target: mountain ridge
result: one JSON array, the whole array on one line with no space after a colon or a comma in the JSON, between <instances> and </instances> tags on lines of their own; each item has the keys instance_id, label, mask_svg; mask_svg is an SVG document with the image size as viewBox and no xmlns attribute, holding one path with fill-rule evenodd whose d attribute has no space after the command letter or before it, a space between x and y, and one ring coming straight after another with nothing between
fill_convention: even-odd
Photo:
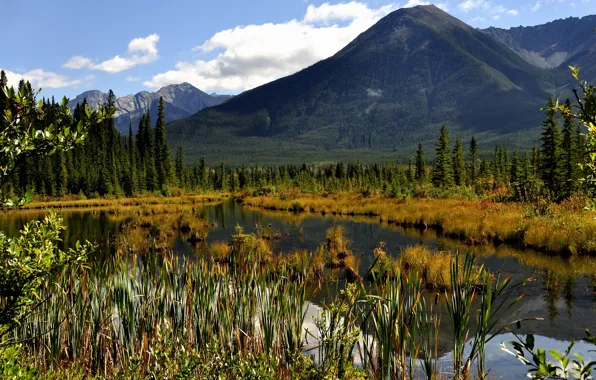
<instances>
[{"instance_id":1,"label":"mountain ridge","mask_svg":"<svg viewBox=\"0 0 596 380\"><path fill-rule=\"evenodd\" d=\"M128 133L129 127L132 123L133 132L137 130L139 121L143 113L149 110L153 121L156 120L158 102L160 97L163 97L166 108L166 121L170 122L194 114L202 109L223 103L231 97L226 95L209 95L188 83L184 83L165 86L155 92L143 91L116 98L115 126L122 135ZM77 103L82 103L85 98L88 104L93 107L107 100L108 95L98 90L90 90L84 92L68 102L69 109L74 110Z\"/></svg>"}]
</instances>

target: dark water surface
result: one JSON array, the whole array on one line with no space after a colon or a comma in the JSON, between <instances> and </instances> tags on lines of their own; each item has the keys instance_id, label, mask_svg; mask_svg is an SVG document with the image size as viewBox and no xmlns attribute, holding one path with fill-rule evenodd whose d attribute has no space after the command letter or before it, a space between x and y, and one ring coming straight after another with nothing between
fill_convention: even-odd
<instances>
[{"instance_id":1,"label":"dark water surface","mask_svg":"<svg viewBox=\"0 0 596 380\"><path fill-rule=\"evenodd\" d=\"M579 258L565 259L558 257L550 257L542 253L503 246L468 247L457 241L441 237L431 230L404 229L392 225L382 224L371 218L354 218L262 211L241 206L231 201L214 205L196 206L195 212L198 218L208 220L215 225L209 229L208 241L228 241L238 224L248 233L256 231L257 226L269 227L281 234L282 238L272 243L275 252L290 252L300 248L314 252L325 240L327 230L335 224L341 225L350 241L353 253L361 256L361 272L366 270L374 260L373 250L381 242L385 242L387 251L394 256L399 255L400 250L411 245L424 244L433 249L448 250L471 250L478 254L482 263L492 271L513 276L518 281L531 277L535 278L523 288L525 298L503 316L503 322L524 318L541 318L545 320L525 322L520 333L532 332L537 335L537 346L565 350L569 341L583 339L586 327L596 333L596 258ZM90 210L61 210L67 228L64 234L64 247L72 247L77 240L88 240L100 244L95 260L110 254L124 218L113 217L106 210L94 209ZM497 378L525 378L525 367L500 349L500 343L512 339L511 333L496 337L488 346L487 361L492 370L490 375ZM0 212L0 230L10 236L15 236L26 222L44 217L45 211ZM445 369L449 366L449 318L444 314L442 321L440 349ZM179 235L173 242L174 251L182 255L197 255L196 250ZM596 355L587 351L591 348L584 344L578 344L575 351L583 355L587 359L596 359Z\"/></svg>"}]
</instances>

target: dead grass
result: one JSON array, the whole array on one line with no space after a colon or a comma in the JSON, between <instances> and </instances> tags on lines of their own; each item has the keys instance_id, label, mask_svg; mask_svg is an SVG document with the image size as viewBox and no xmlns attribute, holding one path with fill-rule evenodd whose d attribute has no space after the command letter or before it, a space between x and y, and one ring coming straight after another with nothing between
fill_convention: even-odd
<instances>
[{"instance_id":1,"label":"dead grass","mask_svg":"<svg viewBox=\"0 0 596 380\"><path fill-rule=\"evenodd\" d=\"M427 287L437 289L449 289L451 286L450 282L451 274L451 266L453 258L453 253L446 251L439 251L433 252L428 247L420 245L405 248L398 257L392 258L388 256L385 250L385 244L381 243L374 252L376 259L374 266L371 268L369 278L374 281L384 281L391 278L395 278L400 273L409 276L419 277ZM481 273L481 268L477 266L477 273ZM478 278L478 285L481 286L480 278Z\"/></svg>"},{"instance_id":2,"label":"dead grass","mask_svg":"<svg viewBox=\"0 0 596 380\"><path fill-rule=\"evenodd\" d=\"M571 210L564 205L554 205L549 208L549 215L534 215L528 212L530 205L515 203L498 203L482 201L443 199L412 199L400 200L377 197L366 198L360 195L343 193L325 196L310 194L302 194L293 199L281 199L268 196L254 197L247 197L243 199L244 204L270 210L317 213L321 214L374 216L385 222L407 227L434 228L444 235L462 240L469 244L485 244L493 242L516 244L521 247L566 254L596 254L596 213L579 210Z\"/></svg>"},{"instance_id":3,"label":"dead grass","mask_svg":"<svg viewBox=\"0 0 596 380\"><path fill-rule=\"evenodd\" d=\"M110 198L77 199L72 197L66 197L58 199L45 199L37 200L25 206L26 209L41 209L52 208L56 209L73 208L86 208L109 207L120 208L118 207L153 205L182 205L199 204L222 201L230 196L226 193L214 193L216 192L192 196L168 197L147 196L141 197L108 199Z\"/></svg>"}]
</instances>

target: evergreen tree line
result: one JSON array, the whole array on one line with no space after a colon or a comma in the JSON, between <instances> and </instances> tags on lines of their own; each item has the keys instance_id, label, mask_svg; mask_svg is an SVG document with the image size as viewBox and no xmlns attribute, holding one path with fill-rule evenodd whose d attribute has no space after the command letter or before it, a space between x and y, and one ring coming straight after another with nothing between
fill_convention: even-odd
<instances>
[{"instance_id":1,"label":"evergreen tree line","mask_svg":"<svg viewBox=\"0 0 596 380\"><path fill-rule=\"evenodd\" d=\"M92 130L84 144L70 151L59 153L44 159L27 158L25 169L17 173L9 184L9 190L16 194L32 189L38 194L56 196L75 194L88 196L124 195L129 196L145 192L158 192L167 195L176 187L190 192L205 191L236 191L250 188L266 193L276 188L297 187L305 191L320 192L346 191L367 193L382 192L387 196L414 195L434 190L442 191L454 188L466 188L477 193L489 191L503 191L513 200L530 201L542 195L554 200L560 200L582 192L581 179L583 175L580 164L586 161L587 155L582 135L571 117L564 118L562 129L553 110L553 100L549 99L542 124L541 146L528 152L508 152L505 147L497 145L492 157L479 157L478 144L474 136L465 146L458 135L453 146L447 128L443 126L436 141L434 166L427 165L423 146L419 143L415 158L407 165L392 163L363 165L358 162L352 163L238 167L226 167L223 163L215 167L208 167L202 157L194 166L185 165L183 148L177 148L173 158L168 146L166 137L164 101L160 99L157 118L154 129L149 111L141 117L135 137L130 126L128 136L123 137L115 128L113 118L107 118L99 127ZM56 110L67 105L57 103L52 99L43 99L44 122L48 125L61 121L55 119ZM86 119L85 102L76 106L69 123L75 124ZM110 90L104 107L113 108L115 103L114 93ZM29 83L21 81L18 87L32 91ZM2 72L0 84L7 83Z\"/></svg>"},{"instance_id":2,"label":"evergreen tree line","mask_svg":"<svg viewBox=\"0 0 596 380\"><path fill-rule=\"evenodd\" d=\"M9 184L9 193L17 194L31 189L37 194L53 196L62 196L68 194L78 194L87 196L130 195L141 192L166 192L178 183L169 147L166 138L164 101L160 99L156 124L152 127L149 111L140 119L137 136L133 136L131 124L128 137L124 137L115 129L113 117L107 118L97 127L90 131L84 143L69 151L57 153L49 157L43 158L27 157L22 170L16 172ZM75 125L89 117L85 111L86 99L81 104L77 104L69 120L57 119L60 108L67 108L66 102L58 103L53 99L42 99L43 124L48 127L52 124ZM116 97L110 89L106 103L101 106L107 109L114 109ZM30 83L21 81L17 89L33 93ZM0 86L7 85L6 77L2 71L0 78ZM5 107L0 101L0 113L4 112Z\"/></svg>"},{"instance_id":3,"label":"evergreen tree line","mask_svg":"<svg viewBox=\"0 0 596 380\"><path fill-rule=\"evenodd\" d=\"M476 139L472 136L466 157L460 138L456 137L455 146L452 151L449 146L450 139L446 126L442 127L436 145L436 162L431 174L433 186L442 187L469 185L486 189L509 189L514 200L529 201L539 196L544 196L553 200L561 200L585 191L582 187L582 180L585 176L581 168L589 159L584 137L571 115L566 115L563 120L563 128L559 128L559 120L556 119L555 102L549 97L545 110L545 119L541 124L542 130L539 149L535 147L529 152L508 152L503 146L497 145L491 159L479 159ZM424 181L424 158L421 144L416 155L416 180ZM569 99L565 104L570 106Z\"/></svg>"}]
</instances>

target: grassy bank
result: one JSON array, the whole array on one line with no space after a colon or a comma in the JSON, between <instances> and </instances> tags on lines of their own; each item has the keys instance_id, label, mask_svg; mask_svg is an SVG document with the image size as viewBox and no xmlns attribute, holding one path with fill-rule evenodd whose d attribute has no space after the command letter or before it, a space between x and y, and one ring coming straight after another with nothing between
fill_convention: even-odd
<instances>
[{"instance_id":1,"label":"grassy bank","mask_svg":"<svg viewBox=\"0 0 596 380\"><path fill-rule=\"evenodd\" d=\"M246 205L271 210L343 215L362 215L378 217L380 221L409 227L434 228L446 236L462 240L469 244L508 243L553 253L570 254L596 254L596 213L584 211L571 201L560 204L546 204L496 203L492 202L445 199L398 199L375 197L365 197L361 195L343 193L324 196L323 195L303 194L292 197L277 196L242 197L241 202Z\"/></svg>"},{"instance_id":2,"label":"grassy bank","mask_svg":"<svg viewBox=\"0 0 596 380\"><path fill-rule=\"evenodd\" d=\"M22 207L25 209L43 209L50 208L57 209L80 208L115 207L145 206L150 205L185 205L206 203L220 201L229 198L229 193L214 192L197 195L190 195L166 197L162 196L143 196L128 198L98 198L82 199L75 197L49 198L40 198Z\"/></svg>"}]
</instances>

